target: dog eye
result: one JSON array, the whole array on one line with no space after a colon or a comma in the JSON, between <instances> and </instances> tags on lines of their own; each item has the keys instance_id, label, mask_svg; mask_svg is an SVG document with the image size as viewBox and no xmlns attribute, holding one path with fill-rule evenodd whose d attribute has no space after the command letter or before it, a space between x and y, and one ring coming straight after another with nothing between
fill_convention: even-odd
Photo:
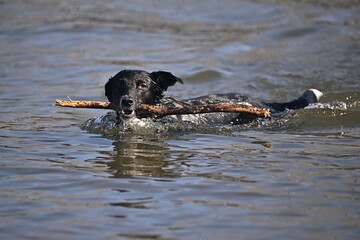
<instances>
[{"instance_id":1,"label":"dog eye","mask_svg":"<svg viewBox=\"0 0 360 240\"><path fill-rule=\"evenodd\" d=\"M141 90L147 89L147 85L145 83L141 83L136 87Z\"/></svg>"}]
</instances>

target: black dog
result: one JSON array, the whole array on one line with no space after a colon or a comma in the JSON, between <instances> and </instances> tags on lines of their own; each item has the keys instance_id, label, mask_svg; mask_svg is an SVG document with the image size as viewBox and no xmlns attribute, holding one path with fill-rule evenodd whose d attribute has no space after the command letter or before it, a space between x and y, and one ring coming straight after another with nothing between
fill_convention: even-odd
<instances>
[{"instance_id":1,"label":"black dog","mask_svg":"<svg viewBox=\"0 0 360 240\"><path fill-rule=\"evenodd\" d=\"M277 113L285 111L287 109L296 109L303 108L312 103L316 103L322 95L320 91L313 89L308 90L298 98L292 101L283 103L267 103L255 101L237 93L219 94L209 95L180 101L162 94L169 88L178 82L183 83L181 79L168 72L160 71L148 73L149 72L138 70L124 70L109 79L105 86L105 94L110 102L116 104L117 108L117 117L123 121L126 121L135 118L151 118L156 117L151 114L136 110L140 104L160 105L171 106L181 106L228 103L235 104L244 104L271 109L272 113ZM170 116L180 120L193 122L197 124L201 123L208 124L241 124L250 122L256 119L254 115L243 113L228 113L221 112L215 113Z\"/></svg>"}]
</instances>

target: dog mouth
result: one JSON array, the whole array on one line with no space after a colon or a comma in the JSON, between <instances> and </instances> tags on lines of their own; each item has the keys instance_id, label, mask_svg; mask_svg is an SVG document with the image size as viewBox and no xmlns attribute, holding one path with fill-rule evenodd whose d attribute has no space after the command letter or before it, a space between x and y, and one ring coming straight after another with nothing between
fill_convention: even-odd
<instances>
[{"instance_id":1,"label":"dog mouth","mask_svg":"<svg viewBox=\"0 0 360 240\"><path fill-rule=\"evenodd\" d=\"M123 118L128 119L137 117L136 114L135 110L127 109L122 110L120 112L120 116Z\"/></svg>"}]
</instances>

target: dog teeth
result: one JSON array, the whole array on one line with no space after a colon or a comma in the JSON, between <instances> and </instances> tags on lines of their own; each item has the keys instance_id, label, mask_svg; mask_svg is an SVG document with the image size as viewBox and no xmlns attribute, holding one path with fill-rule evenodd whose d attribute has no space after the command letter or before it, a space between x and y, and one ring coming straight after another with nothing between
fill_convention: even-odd
<instances>
[{"instance_id":1,"label":"dog teeth","mask_svg":"<svg viewBox=\"0 0 360 240\"><path fill-rule=\"evenodd\" d=\"M135 117L135 111L133 110L122 110L121 113L123 116L128 117Z\"/></svg>"}]
</instances>

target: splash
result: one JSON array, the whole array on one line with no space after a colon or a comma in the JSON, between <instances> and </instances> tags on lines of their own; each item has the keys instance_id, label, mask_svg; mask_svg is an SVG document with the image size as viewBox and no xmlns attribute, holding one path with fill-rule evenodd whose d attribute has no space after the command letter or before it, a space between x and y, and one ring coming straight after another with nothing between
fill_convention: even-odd
<instances>
[{"instance_id":1,"label":"splash","mask_svg":"<svg viewBox=\"0 0 360 240\"><path fill-rule=\"evenodd\" d=\"M283 130L290 131L299 131L313 129L319 130L332 125L339 125L344 117L358 119L359 111L358 112L359 102L351 102L347 103L339 101L335 101L331 103L318 103L312 104L304 109L296 110L287 110L280 114L274 115L269 119L259 119L250 123L241 125L195 124L190 121L185 121L179 120L175 117L167 117L160 119L149 119L151 118L139 119L135 118L124 122L118 121L114 112L109 112L101 116L94 118L88 120L82 124L81 128L86 131L111 136L137 135L144 136L170 136L194 133L219 134L226 135L230 135L235 132L251 130L268 131L279 131ZM201 113L190 117L197 118L201 118ZM350 115L355 114L356 116Z\"/></svg>"}]
</instances>

